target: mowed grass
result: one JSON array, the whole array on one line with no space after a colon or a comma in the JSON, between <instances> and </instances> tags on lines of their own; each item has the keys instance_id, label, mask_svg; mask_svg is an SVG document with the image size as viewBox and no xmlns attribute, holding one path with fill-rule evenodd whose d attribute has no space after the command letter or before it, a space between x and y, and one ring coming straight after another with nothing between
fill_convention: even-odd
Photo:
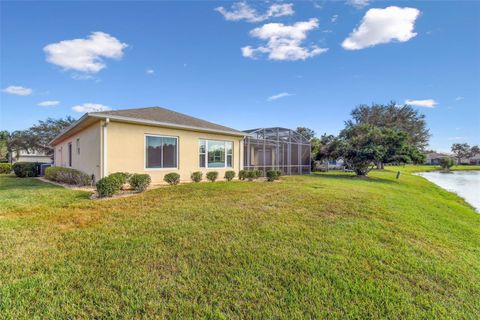
<instances>
[{"instance_id":1,"label":"mowed grass","mask_svg":"<svg viewBox=\"0 0 480 320\"><path fill-rule=\"evenodd\" d=\"M410 167L395 167L382 172L372 172L369 179L359 179L343 173L330 173L282 178L279 183L239 182L222 182L181 185L156 189L134 197L97 201L88 200L88 193L60 188L31 179L20 179L10 176L0 176L0 318L10 319L35 318L214 318L357 318L426 319L441 318L476 319L480 313L480 216L459 197L439 188L422 178L408 173L416 170ZM394 178L398 168L403 171L399 180Z\"/></svg>"}]
</instances>

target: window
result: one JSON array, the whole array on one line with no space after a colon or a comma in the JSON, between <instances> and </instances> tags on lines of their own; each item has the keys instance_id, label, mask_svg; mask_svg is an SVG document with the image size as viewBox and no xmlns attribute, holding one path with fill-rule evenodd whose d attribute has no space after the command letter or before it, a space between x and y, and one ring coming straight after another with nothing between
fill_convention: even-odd
<instances>
[{"instance_id":1,"label":"window","mask_svg":"<svg viewBox=\"0 0 480 320\"><path fill-rule=\"evenodd\" d=\"M204 168L206 167L211 168L220 168L233 167L233 142L227 141L203 140L199 140L199 167Z\"/></svg>"},{"instance_id":2,"label":"window","mask_svg":"<svg viewBox=\"0 0 480 320\"><path fill-rule=\"evenodd\" d=\"M199 165L201 168L205 168L206 166L206 140L200 140L199 143Z\"/></svg>"},{"instance_id":3,"label":"window","mask_svg":"<svg viewBox=\"0 0 480 320\"><path fill-rule=\"evenodd\" d=\"M72 142L68 143L68 164L70 168L72 165L72 143L70 143Z\"/></svg>"},{"instance_id":4,"label":"window","mask_svg":"<svg viewBox=\"0 0 480 320\"><path fill-rule=\"evenodd\" d=\"M156 136L150 135L146 137L146 160L145 167L150 169L161 168L177 168L177 137L160 136Z\"/></svg>"},{"instance_id":5,"label":"window","mask_svg":"<svg viewBox=\"0 0 480 320\"><path fill-rule=\"evenodd\" d=\"M78 137L76 140L76 145L77 155L80 155L80 140Z\"/></svg>"},{"instance_id":6,"label":"window","mask_svg":"<svg viewBox=\"0 0 480 320\"><path fill-rule=\"evenodd\" d=\"M233 143L231 142L226 142L226 149L227 159L226 157L227 162L226 166L229 167L233 167Z\"/></svg>"}]
</instances>

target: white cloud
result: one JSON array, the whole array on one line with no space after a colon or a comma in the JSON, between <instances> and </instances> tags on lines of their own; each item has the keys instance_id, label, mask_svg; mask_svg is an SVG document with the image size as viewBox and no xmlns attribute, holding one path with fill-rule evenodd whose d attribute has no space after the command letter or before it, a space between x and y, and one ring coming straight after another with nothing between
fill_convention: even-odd
<instances>
[{"instance_id":1,"label":"white cloud","mask_svg":"<svg viewBox=\"0 0 480 320\"><path fill-rule=\"evenodd\" d=\"M146 74L150 75L154 75L155 71L152 69L147 69L146 72Z\"/></svg>"},{"instance_id":2,"label":"white cloud","mask_svg":"<svg viewBox=\"0 0 480 320\"><path fill-rule=\"evenodd\" d=\"M468 137L458 136L454 137L448 137L448 140L452 141L467 140L468 140Z\"/></svg>"},{"instance_id":3,"label":"white cloud","mask_svg":"<svg viewBox=\"0 0 480 320\"><path fill-rule=\"evenodd\" d=\"M91 76L93 75L77 73L72 73L71 76L72 79L77 80L94 80L92 79L98 80L98 78Z\"/></svg>"},{"instance_id":4,"label":"white cloud","mask_svg":"<svg viewBox=\"0 0 480 320\"><path fill-rule=\"evenodd\" d=\"M454 99L457 101L465 100L464 99L464 97L462 96L458 96Z\"/></svg>"},{"instance_id":5,"label":"white cloud","mask_svg":"<svg viewBox=\"0 0 480 320\"><path fill-rule=\"evenodd\" d=\"M291 96L293 96L294 95L287 92L281 92L283 93L276 94L271 96L267 98L267 101L272 101L286 97Z\"/></svg>"},{"instance_id":6,"label":"white cloud","mask_svg":"<svg viewBox=\"0 0 480 320\"><path fill-rule=\"evenodd\" d=\"M332 16L330 20L332 23L335 23L337 20L339 16L340 15L336 14Z\"/></svg>"},{"instance_id":7,"label":"white cloud","mask_svg":"<svg viewBox=\"0 0 480 320\"><path fill-rule=\"evenodd\" d=\"M347 0L347 4L348 4L357 8L358 9L360 9L364 7L369 5L371 0Z\"/></svg>"},{"instance_id":8,"label":"white cloud","mask_svg":"<svg viewBox=\"0 0 480 320\"><path fill-rule=\"evenodd\" d=\"M49 100L45 101L38 103L38 106L46 107L55 106L59 104L60 102L61 101L53 100Z\"/></svg>"},{"instance_id":9,"label":"white cloud","mask_svg":"<svg viewBox=\"0 0 480 320\"><path fill-rule=\"evenodd\" d=\"M312 18L311 20L298 22L292 25L285 25L281 23L269 23L250 31L251 36L267 41L266 45L255 48L248 46L241 48L243 57L256 58L262 54L268 54L268 59L273 60L304 60L320 54L326 52L328 48L321 48L315 45L307 47L300 46L307 36L307 32L318 28L318 19Z\"/></svg>"},{"instance_id":10,"label":"white cloud","mask_svg":"<svg viewBox=\"0 0 480 320\"><path fill-rule=\"evenodd\" d=\"M88 112L93 112L106 111L111 110L111 108L107 106L101 104L89 103L84 103L84 104L73 106L72 109L74 111L83 113Z\"/></svg>"},{"instance_id":11,"label":"white cloud","mask_svg":"<svg viewBox=\"0 0 480 320\"><path fill-rule=\"evenodd\" d=\"M410 105L414 106L421 107L433 108L438 104L436 101L432 99L416 100L407 99L404 103Z\"/></svg>"},{"instance_id":12,"label":"white cloud","mask_svg":"<svg viewBox=\"0 0 480 320\"><path fill-rule=\"evenodd\" d=\"M20 86L10 86L1 90L3 92L16 95L25 96L29 95L32 93L32 89Z\"/></svg>"},{"instance_id":13,"label":"white cloud","mask_svg":"<svg viewBox=\"0 0 480 320\"><path fill-rule=\"evenodd\" d=\"M413 8L403 8L391 6L384 9L369 9L363 18L360 25L342 42L342 48L349 50L357 50L394 41L405 42L416 36L418 34L413 31L416 20L420 13L419 9Z\"/></svg>"},{"instance_id":14,"label":"white cloud","mask_svg":"<svg viewBox=\"0 0 480 320\"><path fill-rule=\"evenodd\" d=\"M236 21L245 20L249 22L260 22L268 19L272 17L278 17L290 15L294 15L293 4L282 4L278 3L272 4L264 14L260 14L253 8L244 2L239 2L233 4L230 11L221 6L214 9L216 11L222 14L227 21Z\"/></svg>"},{"instance_id":15,"label":"white cloud","mask_svg":"<svg viewBox=\"0 0 480 320\"><path fill-rule=\"evenodd\" d=\"M44 51L48 62L62 67L67 70L71 69L83 72L95 73L106 67L103 58L121 59L123 55L123 51L128 45L122 42L106 33L100 32L93 32L87 39L80 39L66 40L50 44L44 47Z\"/></svg>"}]
</instances>

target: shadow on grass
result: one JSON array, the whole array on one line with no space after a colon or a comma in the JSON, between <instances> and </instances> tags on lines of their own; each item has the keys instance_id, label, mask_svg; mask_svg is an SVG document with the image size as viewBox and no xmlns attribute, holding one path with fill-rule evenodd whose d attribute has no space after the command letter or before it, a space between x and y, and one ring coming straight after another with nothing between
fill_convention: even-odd
<instances>
[{"instance_id":1,"label":"shadow on grass","mask_svg":"<svg viewBox=\"0 0 480 320\"><path fill-rule=\"evenodd\" d=\"M77 190L69 190L62 187L47 183L39 180L35 178L19 178L14 175L0 175L0 193L5 192L12 194L22 194L27 197L35 196L37 194L44 194L55 193L55 196L58 192L65 193L72 193L70 198L77 199L87 199L90 197L90 193L85 191ZM35 194L31 194L34 192Z\"/></svg>"},{"instance_id":2,"label":"shadow on grass","mask_svg":"<svg viewBox=\"0 0 480 320\"><path fill-rule=\"evenodd\" d=\"M327 172L318 172L310 174L311 177L329 179L336 179L354 181L362 181L374 183L378 183L393 184L398 182L390 179L368 176L364 177L360 177L355 174L356 173L344 172L333 173Z\"/></svg>"}]
</instances>

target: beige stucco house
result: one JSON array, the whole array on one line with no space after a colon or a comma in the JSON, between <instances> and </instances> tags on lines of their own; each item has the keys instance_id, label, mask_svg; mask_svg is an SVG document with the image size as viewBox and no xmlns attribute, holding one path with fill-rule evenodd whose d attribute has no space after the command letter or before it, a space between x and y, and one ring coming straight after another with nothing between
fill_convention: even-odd
<instances>
[{"instance_id":1,"label":"beige stucco house","mask_svg":"<svg viewBox=\"0 0 480 320\"><path fill-rule=\"evenodd\" d=\"M94 176L96 180L115 172L146 173L150 175L154 184L163 183L164 175L171 172L179 173L182 181L190 181L191 173L195 171L219 171L219 178L223 178L225 170L234 170L237 174L243 167L243 140L246 133L159 107L87 113L51 141L54 151L54 165L74 168Z\"/></svg>"}]
</instances>

